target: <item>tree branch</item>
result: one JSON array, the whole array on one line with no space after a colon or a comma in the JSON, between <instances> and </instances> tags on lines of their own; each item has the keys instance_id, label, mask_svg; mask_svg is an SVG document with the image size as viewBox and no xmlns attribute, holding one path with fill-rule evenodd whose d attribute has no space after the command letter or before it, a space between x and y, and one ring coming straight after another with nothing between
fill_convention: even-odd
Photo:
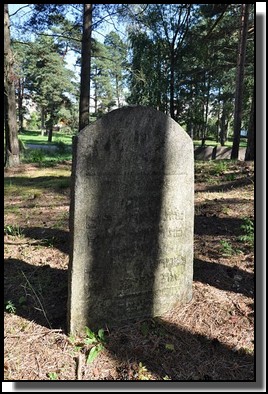
<instances>
[{"instance_id":1,"label":"tree branch","mask_svg":"<svg viewBox=\"0 0 268 394\"><path fill-rule=\"evenodd\" d=\"M15 15L24 8L30 7L29 6L29 4L26 5L21 7L16 11L12 14L10 14L10 18L11 17Z\"/></svg>"},{"instance_id":2,"label":"tree branch","mask_svg":"<svg viewBox=\"0 0 268 394\"><path fill-rule=\"evenodd\" d=\"M214 23L211 28L207 34L204 38L207 39L209 38L212 32L218 24L223 17L229 6L229 4L226 4L226 6L224 10L218 18Z\"/></svg>"}]
</instances>

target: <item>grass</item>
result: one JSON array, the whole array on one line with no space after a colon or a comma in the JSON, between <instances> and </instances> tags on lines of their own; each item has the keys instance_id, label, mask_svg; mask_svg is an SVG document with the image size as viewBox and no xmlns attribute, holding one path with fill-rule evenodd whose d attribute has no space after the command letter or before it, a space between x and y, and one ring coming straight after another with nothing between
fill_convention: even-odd
<instances>
[{"instance_id":1,"label":"grass","mask_svg":"<svg viewBox=\"0 0 268 394\"><path fill-rule=\"evenodd\" d=\"M71 149L72 145L72 135L55 131L53 133L52 143L48 142L48 136L42 136L40 130L31 131L27 130L20 134L19 135L19 139L26 149L22 150L21 163L37 163L41 167L53 167L63 161L68 161L72 160L72 153ZM207 139L204 146L220 146L220 143L212 139ZM247 138L240 138L240 147L247 147ZM28 144L32 144L40 146L40 149L32 149L27 146ZM193 142L195 147L201 146L201 140L194 140ZM224 144L227 147L232 147L232 138ZM48 145L54 148L52 152L52 150L45 149Z\"/></svg>"},{"instance_id":2,"label":"grass","mask_svg":"<svg viewBox=\"0 0 268 394\"><path fill-rule=\"evenodd\" d=\"M18 175L13 177L7 178L4 179L4 186L5 194L6 198L12 198L12 196L19 195L22 200L34 200L41 196L44 192L48 192L50 190L56 190L60 193L67 189L70 184L70 171L67 169L60 169L58 168L52 171L50 168L44 168L40 169L35 169L34 177L30 171L28 176L22 176Z\"/></svg>"},{"instance_id":3,"label":"grass","mask_svg":"<svg viewBox=\"0 0 268 394\"><path fill-rule=\"evenodd\" d=\"M40 146L49 144L50 145L54 145L59 142L63 142L65 145L72 146L72 135L55 131L53 133L52 143L48 142L48 136L42 136L40 130L31 131L27 130L20 134L19 135L19 139L25 144L35 144ZM205 142L205 146L216 146L214 145L220 146L220 143L213 139L207 138ZM240 147L247 147L247 138L240 137ZM232 147L233 141L230 139L224 143L226 147ZM194 146L202 146L202 141L200 140L194 140ZM75 133L72 134L75 135Z\"/></svg>"},{"instance_id":4,"label":"grass","mask_svg":"<svg viewBox=\"0 0 268 394\"><path fill-rule=\"evenodd\" d=\"M205 146L220 146L220 142L215 141L217 140L211 139L206 139L205 144ZM245 138L240 138L240 147L246 147L247 145L247 139ZM227 147L231 148L233 144L233 140L231 139L227 141L226 141L224 146ZM195 147L203 145L201 140L194 140L193 142Z\"/></svg>"},{"instance_id":5,"label":"grass","mask_svg":"<svg viewBox=\"0 0 268 394\"><path fill-rule=\"evenodd\" d=\"M72 135L58 132L54 131L52 141L50 144L47 136L42 136L40 131L25 131L19 135L19 140L24 149L21 149L21 163L37 163L41 167L53 167L61 162L68 161L72 160ZM39 149L29 147L30 144L37 145ZM46 148L50 145L51 149Z\"/></svg>"},{"instance_id":6,"label":"grass","mask_svg":"<svg viewBox=\"0 0 268 394\"><path fill-rule=\"evenodd\" d=\"M42 145L46 144L53 145L58 142L61 141L65 144L71 146L72 144L72 135L70 135L62 133L55 131L53 133L52 141L50 144L48 141L48 137L46 136L42 136L40 131L39 130L35 131L26 130L19 134L19 139L25 144L29 144Z\"/></svg>"}]
</instances>

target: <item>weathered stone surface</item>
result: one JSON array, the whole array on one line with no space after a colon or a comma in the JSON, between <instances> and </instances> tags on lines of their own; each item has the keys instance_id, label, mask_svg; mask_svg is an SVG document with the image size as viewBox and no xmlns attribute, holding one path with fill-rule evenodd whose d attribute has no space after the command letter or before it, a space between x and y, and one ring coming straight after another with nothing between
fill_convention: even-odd
<instances>
[{"instance_id":1,"label":"weathered stone surface","mask_svg":"<svg viewBox=\"0 0 268 394\"><path fill-rule=\"evenodd\" d=\"M245 160L246 148L247 147L240 147L239 150L238 160L243 161Z\"/></svg>"},{"instance_id":2,"label":"weathered stone surface","mask_svg":"<svg viewBox=\"0 0 268 394\"><path fill-rule=\"evenodd\" d=\"M216 160L221 159L219 160L226 159L231 159L231 154L232 148L228 147L220 146L215 146L215 158Z\"/></svg>"},{"instance_id":3,"label":"weathered stone surface","mask_svg":"<svg viewBox=\"0 0 268 394\"><path fill-rule=\"evenodd\" d=\"M195 148L194 152L194 156L195 160L211 160L215 158L214 151L214 147L210 146L200 146L196 148Z\"/></svg>"},{"instance_id":4,"label":"weathered stone surface","mask_svg":"<svg viewBox=\"0 0 268 394\"><path fill-rule=\"evenodd\" d=\"M83 331L86 325L93 329L118 326L151 316L160 316L176 304L188 302L192 296L193 260L194 190L194 165L192 140L176 122L161 112L142 106L120 108L109 113L93 124L85 128L74 141L70 219L71 245L69 272L68 327L69 332L77 333Z\"/></svg>"}]
</instances>

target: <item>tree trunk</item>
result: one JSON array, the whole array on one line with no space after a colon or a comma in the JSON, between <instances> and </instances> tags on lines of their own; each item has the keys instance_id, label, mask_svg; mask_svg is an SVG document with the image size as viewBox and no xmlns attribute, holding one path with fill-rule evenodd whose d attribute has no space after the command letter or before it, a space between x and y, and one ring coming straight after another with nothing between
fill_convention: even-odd
<instances>
[{"instance_id":1,"label":"tree trunk","mask_svg":"<svg viewBox=\"0 0 268 394\"><path fill-rule=\"evenodd\" d=\"M208 119L209 107L210 89L210 85L211 81L210 80L210 76L208 76L207 87L207 94L205 106L205 116L204 123L205 121L204 129L204 133L203 137L204 141L204 145L208 134ZM206 79L206 74L205 77ZM206 85L206 80L205 83Z\"/></svg>"},{"instance_id":2,"label":"tree trunk","mask_svg":"<svg viewBox=\"0 0 268 394\"><path fill-rule=\"evenodd\" d=\"M241 25L239 41L238 52L237 68L236 75L236 85L235 100L234 123L234 136L232 150L231 155L231 159L238 159L239 148L242 116L243 91L244 79L245 58L246 50L247 33L248 27L249 8L250 4L242 4L241 7L242 12L241 21Z\"/></svg>"},{"instance_id":3,"label":"tree trunk","mask_svg":"<svg viewBox=\"0 0 268 394\"><path fill-rule=\"evenodd\" d=\"M172 48L171 53L171 59L170 74L170 115L173 120L175 116L174 107L174 92L175 76L174 78L175 70L175 61L174 48Z\"/></svg>"},{"instance_id":4,"label":"tree trunk","mask_svg":"<svg viewBox=\"0 0 268 394\"><path fill-rule=\"evenodd\" d=\"M117 105L119 109L120 107L120 96L119 83L119 79L117 74L116 76L116 82L115 80L116 84L116 89Z\"/></svg>"},{"instance_id":5,"label":"tree trunk","mask_svg":"<svg viewBox=\"0 0 268 394\"><path fill-rule=\"evenodd\" d=\"M80 92L79 115L79 131L80 131L89 124L89 116L90 94L90 76L91 54L91 43L92 21L92 4L84 4L83 30L82 41L81 64L81 81Z\"/></svg>"},{"instance_id":6,"label":"tree trunk","mask_svg":"<svg viewBox=\"0 0 268 394\"><path fill-rule=\"evenodd\" d=\"M23 131L23 98L24 90L23 85L22 78L19 78L18 81L18 105L19 123L19 129L18 131L19 133Z\"/></svg>"},{"instance_id":7,"label":"tree trunk","mask_svg":"<svg viewBox=\"0 0 268 394\"><path fill-rule=\"evenodd\" d=\"M46 132L46 128L45 124L46 120L46 112L44 106L42 106L41 109L41 135L43 136L47 134Z\"/></svg>"},{"instance_id":8,"label":"tree trunk","mask_svg":"<svg viewBox=\"0 0 268 394\"><path fill-rule=\"evenodd\" d=\"M10 45L10 25L8 8L8 4L4 4L4 115L5 137L5 167L11 167L16 166L20 163L19 150L18 132L17 127L16 112L16 108L15 89L14 84L13 61L13 56Z\"/></svg>"},{"instance_id":9,"label":"tree trunk","mask_svg":"<svg viewBox=\"0 0 268 394\"><path fill-rule=\"evenodd\" d=\"M53 131L53 127L50 126L48 130L48 142L52 142Z\"/></svg>"},{"instance_id":10,"label":"tree trunk","mask_svg":"<svg viewBox=\"0 0 268 394\"><path fill-rule=\"evenodd\" d=\"M248 131L247 150L246 148L245 160L247 161L254 160L255 158L255 133L254 114L254 95L252 98L251 108L249 126Z\"/></svg>"},{"instance_id":11,"label":"tree trunk","mask_svg":"<svg viewBox=\"0 0 268 394\"><path fill-rule=\"evenodd\" d=\"M221 126L220 127L220 142L221 146L224 146L227 139L227 132L228 122L226 122L226 116L225 101L223 101L223 105L222 116L220 122Z\"/></svg>"},{"instance_id":12,"label":"tree trunk","mask_svg":"<svg viewBox=\"0 0 268 394\"><path fill-rule=\"evenodd\" d=\"M53 128L57 120L55 114L55 108L53 103L50 110L50 116L46 124L48 131L48 142L52 142L53 130Z\"/></svg>"}]
</instances>

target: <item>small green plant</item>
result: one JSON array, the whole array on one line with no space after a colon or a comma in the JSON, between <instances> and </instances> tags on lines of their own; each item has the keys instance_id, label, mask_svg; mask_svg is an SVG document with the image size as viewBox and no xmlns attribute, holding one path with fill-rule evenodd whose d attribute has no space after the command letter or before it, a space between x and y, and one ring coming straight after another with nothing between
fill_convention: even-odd
<instances>
[{"instance_id":1,"label":"small green plant","mask_svg":"<svg viewBox=\"0 0 268 394\"><path fill-rule=\"evenodd\" d=\"M144 366L140 361L138 371L138 380L150 380L152 377L148 370L146 366Z\"/></svg>"},{"instance_id":2,"label":"small green plant","mask_svg":"<svg viewBox=\"0 0 268 394\"><path fill-rule=\"evenodd\" d=\"M58 380L58 376L56 372L50 372L46 375L48 376L50 380Z\"/></svg>"},{"instance_id":3,"label":"small green plant","mask_svg":"<svg viewBox=\"0 0 268 394\"><path fill-rule=\"evenodd\" d=\"M84 341L85 345L93 345L90 350L87 357L87 364L88 364L94 361L94 360L105 347L106 340L105 338L104 329L99 329L97 334L95 333L87 327L85 327L86 335L86 337Z\"/></svg>"},{"instance_id":4,"label":"small green plant","mask_svg":"<svg viewBox=\"0 0 268 394\"><path fill-rule=\"evenodd\" d=\"M27 151L25 156L25 160L26 162L41 163L43 162L45 158L45 154L43 150L39 149L33 149L28 151Z\"/></svg>"},{"instance_id":5,"label":"small green plant","mask_svg":"<svg viewBox=\"0 0 268 394\"><path fill-rule=\"evenodd\" d=\"M72 345L75 345L76 339L74 335L73 334L69 334L69 340Z\"/></svg>"},{"instance_id":6,"label":"small green plant","mask_svg":"<svg viewBox=\"0 0 268 394\"><path fill-rule=\"evenodd\" d=\"M170 351L174 351L175 349L173 344L169 343L168 342L165 346L165 349Z\"/></svg>"},{"instance_id":7,"label":"small green plant","mask_svg":"<svg viewBox=\"0 0 268 394\"><path fill-rule=\"evenodd\" d=\"M230 243L231 242L229 242L225 240L222 240L220 241L221 245L221 252L222 252L224 256L231 256L235 254L239 254L243 252L239 249L234 249Z\"/></svg>"},{"instance_id":8,"label":"small green plant","mask_svg":"<svg viewBox=\"0 0 268 394\"><path fill-rule=\"evenodd\" d=\"M42 245L49 247L53 247L55 243L56 239L53 235L51 238L45 238L41 241Z\"/></svg>"},{"instance_id":9,"label":"small green plant","mask_svg":"<svg viewBox=\"0 0 268 394\"><path fill-rule=\"evenodd\" d=\"M237 176L233 173L228 174L226 176L226 180L229 181L234 181L236 177Z\"/></svg>"},{"instance_id":10,"label":"small green plant","mask_svg":"<svg viewBox=\"0 0 268 394\"><path fill-rule=\"evenodd\" d=\"M166 374L163 378L163 380L171 380L171 378L167 375Z\"/></svg>"},{"instance_id":11,"label":"small green plant","mask_svg":"<svg viewBox=\"0 0 268 394\"><path fill-rule=\"evenodd\" d=\"M222 240L220 241L221 245L221 251L225 256L229 256L233 255L235 251L234 250L232 246L229 242L225 240Z\"/></svg>"},{"instance_id":12,"label":"small green plant","mask_svg":"<svg viewBox=\"0 0 268 394\"><path fill-rule=\"evenodd\" d=\"M210 172L213 175L221 175L226 172L226 171L228 167L228 163L227 165L226 161L218 161L213 163L213 166Z\"/></svg>"},{"instance_id":13,"label":"small green plant","mask_svg":"<svg viewBox=\"0 0 268 394\"><path fill-rule=\"evenodd\" d=\"M251 247L254 243L254 224L252 220L248 218L244 218L244 221L243 225L241 225L240 229L242 230L244 234L238 237L239 241L245 242L251 245Z\"/></svg>"},{"instance_id":14,"label":"small green plant","mask_svg":"<svg viewBox=\"0 0 268 394\"><path fill-rule=\"evenodd\" d=\"M15 226L11 225L5 225L4 228L4 234L7 235L16 236L21 237L23 233L22 229L18 226L14 225Z\"/></svg>"},{"instance_id":15,"label":"small green plant","mask_svg":"<svg viewBox=\"0 0 268 394\"><path fill-rule=\"evenodd\" d=\"M15 314L16 312L16 308L13 302L9 300L5 303L5 308L7 311L8 312L12 314Z\"/></svg>"}]
</instances>

